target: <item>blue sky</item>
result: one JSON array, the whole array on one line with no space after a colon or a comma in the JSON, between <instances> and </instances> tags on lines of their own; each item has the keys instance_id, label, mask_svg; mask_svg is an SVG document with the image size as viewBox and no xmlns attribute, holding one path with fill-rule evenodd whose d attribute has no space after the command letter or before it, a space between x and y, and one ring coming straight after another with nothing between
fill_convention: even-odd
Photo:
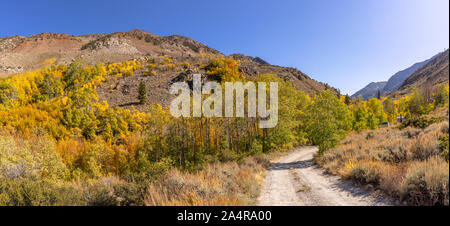
<instances>
[{"instance_id":1,"label":"blue sky","mask_svg":"<svg viewBox=\"0 0 450 226\"><path fill-rule=\"evenodd\" d=\"M372 81L386 80L397 71L404 69L416 62L424 60L449 47L449 0L282 0L276 1L256 0L224 1L214 0L116 1L112 0L106 1L83 0L71 1L18 1L7 2L0 15L0 37L16 35L29 35L45 32L59 32L73 34L108 33L139 28L158 35L178 34L187 36L204 43L226 54L237 53L253 56L258 56L273 64L296 67L318 81L326 82L346 93L352 94Z\"/></svg>"}]
</instances>

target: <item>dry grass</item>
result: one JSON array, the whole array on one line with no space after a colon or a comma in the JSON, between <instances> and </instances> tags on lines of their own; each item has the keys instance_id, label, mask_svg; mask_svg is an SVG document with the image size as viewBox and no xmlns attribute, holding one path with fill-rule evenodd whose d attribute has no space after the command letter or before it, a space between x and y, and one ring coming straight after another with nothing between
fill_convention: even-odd
<instances>
[{"instance_id":1,"label":"dry grass","mask_svg":"<svg viewBox=\"0 0 450 226\"><path fill-rule=\"evenodd\" d=\"M166 176L159 181L150 185L145 198L145 204L151 206L230 206L253 205L259 193L259 188L263 179L264 165L268 164L267 159L261 158L249 157L242 163L231 162L210 164L203 170L194 173L182 172L176 169L172 169Z\"/></svg>"},{"instance_id":2,"label":"dry grass","mask_svg":"<svg viewBox=\"0 0 450 226\"><path fill-rule=\"evenodd\" d=\"M316 156L315 161L328 172L347 179L351 179L361 184L369 184L411 205L449 205L448 191L449 163L441 156L443 151L439 138L448 133L449 124L446 120L441 122L432 124L424 129L419 129L410 127L400 130L396 128L387 128L351 134L348 138L342 141L340 146L328 151L321 156Z\"/></svg>"},{"instance_id":3,"label":"dry grass","mask_svg":"<svg viewBox=\"0 0 450 226\"><path fill-rule=\"evenodd\" d=\"M438 130L432 130L427 133L419 135L419 136L412 141L411 148L410 147L411 153L413 158L419 160L425 160L429 157L434 155L438 155L440 152L439 145L439 141L440 131Z\"/></svg>"},{"instance_id":4,"label":"dry grass","mask_svg":"<svg viewBox=\"0 0 450 226\"><path fill-rule=\"evenodd\" d=\"M449 205L449 163L439 157L432 157L424 161L417 161L412 163L403 181L400 185L400 190L402 199L406 200L410 203L416 205Z\"/></svg>"}]
</instances>

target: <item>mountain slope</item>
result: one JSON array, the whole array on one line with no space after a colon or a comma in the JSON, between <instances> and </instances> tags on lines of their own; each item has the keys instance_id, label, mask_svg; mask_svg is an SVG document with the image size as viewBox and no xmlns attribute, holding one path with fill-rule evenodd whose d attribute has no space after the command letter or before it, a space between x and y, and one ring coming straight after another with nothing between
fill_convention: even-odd
<instances>
[{"instance_id":1,"label":"mountain slope","mask_svg":"<svg viewBox=\"0 0 450 226\"><path fill-rule=\"evenodd\" d=\"M446 52L441 53L435 57L424 66L415 72L405 80L401 86L391 96L401 96L406 94L410 92L413 88L424 89L429 87L432 88L437 86L441 84L449 84L449 50L444 51Z\"/></svg>"},{"instance_id":2,"label":"mountain slope","mask_svg":"<svg viewBox=\"0 0 450 226\"><path fill-rule=\"evenodd\" d=\"M385 82L373 82L368 85L354 94L353 93L352 97L356 97L362 95L364 99L368 99L377 95L378 89L382 92L380 93L385 96L391 93L396 91L404 83L407 78L420 69L439 55L439 53L429 59L416 63L409 67L403 70L396 73L392 76Z\"/></svg>"},{"instance_id":3,"label":"mountain slope","mask_svg":"<svg viewBox=\"0 0 450 226\"><path fill-rule=\"evenodd\" d=\"M357 97L360 95L366 100L377 96L379 90L381 92L387 83L386 81L381 81L383 82L373 82L367 85L367 86L353 94L352 97Z\"/></svg>"},{"instance_id":4,"label":"mountain slope","mask_svg":"<svg viewBox=\"0 0 450 226\"><path fill-rule=\"evenodd\" d=\"M146 83L147 89L147 99L149 103L159 103L168 104L172 97L169 93L169 87L175 80L185 80L195 73L206 74L204 67L211 59L225 57L222 53L208 46L184 36L174 35L161 37L142 30L133 30L126 32L118 32L110 34L93 34L76 36L66 34L44 33L27 37L19 36L0 38L0 77L12 75L12 74L41 67L44 61L50 58L56 58L56 64L69 64L80 57L87 64L122 62L131 60L138 61L151 61L155 66L151 70L154 76L144 76L146 68L135 71L133 76L125 76L108 80L97 89L101 100L107 100L111 107L120 106L128 108L135 106L137 89L140 82ZM287 81L291 82L297 89L311 94L330 87L311 78L297 69L272 65L258 57L250 57L239 54L232 54L233 58L240 61L239 70L243 72L246 77L253 78L259 74L266 73L275 74ZM170 58L171 65L164 61ZM145 106L136 106L136 108L145 108ZM190 66L180 66L186 64Z\"/></svg>"},{"instance_id":5,"label":"mountain slope","mask_svg":"<svg viewBox=\"0 0 450 226\"><path fill-rule=\"evenodd\" d=\"M422 67L435 57L434 55L433 57L424 61L420 62L414 64L410 67L398 72L391 77L390 77L382 91L383 94L387 94L396 91L403 83L409 76Z\"/></svg>"},{"instance_id":6,"label":"mountain slope","mask_svg":"<svg viewBox=\"0 0 450 226\"><path fill-rule=\"evenodd\" d=\"M220 52L205 45L183 36L172 36L162 37L140 30L133 30L126 32L118 32L110 34L100 34L73 36L73 35L53 33L43 33L27 37L19 36L0 38L0 77L8 74L15 73L40 67L43 61L49 58L56 58L56 64L67 64L78 58L82 58L87 64L94 64L100 62L116 62L128 60L137 57L155 57L165 55L175 58L195 58L205 54L214 57L219 57L223 55Z\"/></svg>"},{"instance_id":7,"label":"mountain slope","mask_svg":"<svg viewBox=\"0 0 450 226\"><path fill-rule=\"evenodd\" d=\"M298 90L301 90L307 93L312 93L320 91L328 87L332 89L337 92L335 89L313 79L299 70L294 68L277 66L278 65L272 65L262 59L258 57L253 57L245 56L241 54L234 54L229 55L240 62L240 70L248 77L255 77L259 74L275 74L282 78L286 81L290 81Z\"/></svg>"}]
</instances>

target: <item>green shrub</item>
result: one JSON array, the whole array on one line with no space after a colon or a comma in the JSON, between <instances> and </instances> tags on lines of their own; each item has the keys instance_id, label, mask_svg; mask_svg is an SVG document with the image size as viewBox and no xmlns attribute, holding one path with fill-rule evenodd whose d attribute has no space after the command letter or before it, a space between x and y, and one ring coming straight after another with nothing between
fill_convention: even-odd
<instances>
[{"instance_id":1,"label":"green shrub","mask_svg":"<svg viewBox=\"0 0 450 226\"><path fill-rule=\"evenodd\" d=\"M117 197L117 201L118 201L117 205L122 206L140 206L144 205L144 196L148 183L143 184L133 183L121 183L119 184L118 184L113 187L115 196Z\"/></svg>"},{"instance_id":2,"label":"green shrub","mask_svg":"<svg viewBox=\"0 0 450 226\"><path fill-rule=\"evenodd\" d=\"M81 185L83 188L83 195L82 199L90 206L139 206L143 205L144 196L147 187L150 182L149 178L145 176L133 176L129 175L127 179L131 181L125 181L115 177L108 177L102 178L86 184Z\"/></svg>"},{"instance_id":3,"label":"green shrub","mask_svg":"<svg viewBox=\"0 0 450 226\"><path fill-rule=\"evenodd\" d=\"M113 188L112 184L97 182L93 183L91 183L84 188L83 199L89 206L113 206L117 205L120 201L114 194Z\"/></svg>"},{"instance_id":4,"label":"green shrub","mask_svg":"<svg viewBox=\"0 0 450 226\"><path fill-rule=\"evenodd\" d=\"M41 138L37 140L16 142L13 137L0 137L0 176L12 179L19 178L42 178L54 180L59 179L63 179L67 177L69 173L68 170L57 153L53 142L45 138Z\"/></svg>"},{"instance_id":5,"label":"green shrub","mask_svg":"<svg viewBox=\"0 0 450 226\"><path fill-rule=\"evenodd\" d=\"M223 162L233 161L238 159L239 157L240 156L236 153L228 149L226 149L222 151L219 154L219 160Z\"/></svg>"},{"instance_id":6,"label":"green shrub","mask_svg":"<svg viewBox=\"0 0 450 226\"><path fill-rule=\"evenodd\" d=\"M174 163L174 162L170 157L167 157L163 158L159 161L151 164L148 171L149 175L153 178L158 178L162 176L167 172L169 171L169 169L173 167Z\"/></svg>"},{"instance_id":7,"label":"green shrub","mask_svg":"<svg viewBox=\"0 0 450 226\"><path fill-rule=\"evenodd\" d=\"M408 119L401 123L402 124L398 127L401 129L403 129L410 126L412 127L419 128L423 129L434 123L440 122L444 120L444 118L436 118L434 117L430 118L420 117L416 117L414 118Z\"/></svg>"},{"instance_id":8,"label":"green shrub","mask_svg":"<svg viewBox=\"0 0 450 226\"><path fill-rule=\"evenodd\" d=\"M75 187L63 185L57 185L43 180L21 179L14 179L0 178L0 205L13 206L42 206L65 205L85 205L86 203L82 202L80 190L75 189Z\"/></svg>"}]
</instances>

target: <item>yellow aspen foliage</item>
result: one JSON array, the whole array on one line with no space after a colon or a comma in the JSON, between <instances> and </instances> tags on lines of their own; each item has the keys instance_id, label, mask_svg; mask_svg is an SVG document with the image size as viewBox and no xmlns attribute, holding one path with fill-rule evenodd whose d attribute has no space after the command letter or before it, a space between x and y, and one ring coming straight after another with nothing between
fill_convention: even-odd
<instances>
[{"instance_id":1,"label":"yellow aspen foliage","mask_svg":"<svg viewBox=\"0 0 450 226\"><path fill-rule=\"evenodd\" d=\"M56 61L56 58L54 57L52 58L50 58L43 61L42 66L45 67L50 67L54 65Z\"/></svg>"},{"instance_id":2,"label":"yellow aspen foliage","mask_svg":"<svg viewBox=\"0 0 450 226\"><path fill-rule=\"evenodd\" d=\"M228 57L222 57L224 58L213 59L210 63L206 68L208 74L216 77L222 81L228 81L232 82L244 79L245 77L243 73L239 71L239 66L240 62L233 59L234 58Z\"/></svg>"}]
</instances>

